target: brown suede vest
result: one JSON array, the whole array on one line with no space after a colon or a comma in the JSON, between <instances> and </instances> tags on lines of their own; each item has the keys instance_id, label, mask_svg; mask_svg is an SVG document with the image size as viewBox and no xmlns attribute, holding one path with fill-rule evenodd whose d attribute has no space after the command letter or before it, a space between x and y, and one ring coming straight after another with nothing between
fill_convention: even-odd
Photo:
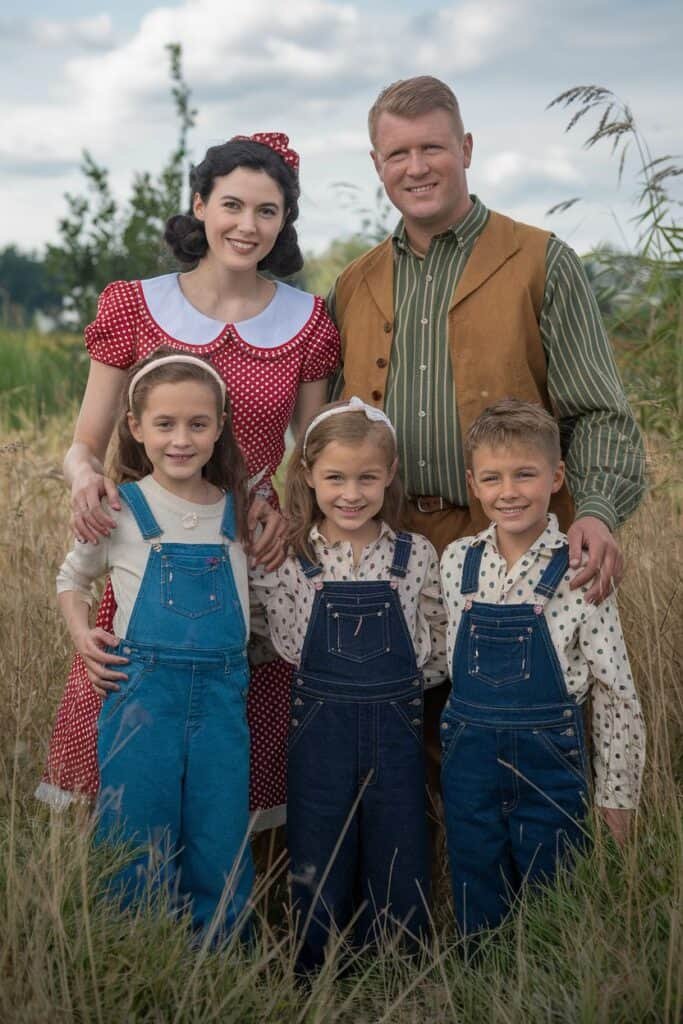
<instances>
[{"instance_id":1,"label":"brown suede vest","mask_svg":"<svg viewBox=\"0 0 683 1024\"><path fill-rule=\"evenodd\" d=\"M545 284L546 251L549 234L491 211L487 224L478 238L451 301L448 314L450 351L461 432L464 437L474 419L488 406L502 398L510 396L542 404L552 412L547 390L547 364L540 336L539 321ZM383 405L393 339L393 245L391 237L347 266L337 282L335 296L337 324L341 335L344 382L343 398L357 395L380 409ZM566 530L573 520L573 504L565 485L551 500L551 508L558 516L561 529ZM470 507L477 530L487 525L476 498L470 495Z\"/></svg>"}]
</instances>

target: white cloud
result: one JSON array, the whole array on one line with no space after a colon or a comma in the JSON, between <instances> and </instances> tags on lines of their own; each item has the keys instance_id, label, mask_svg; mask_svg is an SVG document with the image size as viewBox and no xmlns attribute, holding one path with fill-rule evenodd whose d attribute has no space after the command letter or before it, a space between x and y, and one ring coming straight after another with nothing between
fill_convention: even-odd
<instances>
[{"instance_id":1,"label":"white cloud","mask_svg":"<svg viewBox=\"0 0 683 1024\"><path fill-rule=\"evenodd\" d=\"M511 150L502 151L485 160L481 170L481 176L487 185L498 188L515 185L521 181L532 179L536 180L541 179L554 183L567 184L578 183L581 179L581 175L570 159L566 152L556 147L551 147L544 156L532 156Z\"/></svg>"},{"instance_id":2,"label":"white cloud","mask_svg":"<svg viewBox=\"0 0 683 1024\"><path fill-rule=\"evenodd\" d=\"M495 53L515 43L515 37L508 32L509 26L522 15L522 2L514 3L493 0L485 5L473 1L440 10L426 21L429 30L427 38L417 45L415 53L416 63L420 70L436 73L468 71L481 65L492 58ZM415 18L416 26L421 23Z\"/></svg>"},{"instance_id":3,"label":"white cloud","mask_svg":"<svg viewBox=\"0 0 683 1024\"><path fill-rule=\"evenodd\" d=\"M87 48L107 47L113 43L114 38L111 16L105 12L94 16L71 20L61 20L41 18L30 21L28 27L30 38L33 43L41 48L63 47L75 44Z\"/></svg>"},{"instance_id":4,"label":"white cloud","mask_svg":"<svg viewBox=\"0 0 683 1024\"><path fill-rule=\"evenodd\" d=\"M287 4L256 0L227 12L224 0L189 0L176 7L159 7L144 15L134 36L104 53L79 55L65 62L62 79L52 84L48 103L0 105L7 151L24 155L29 138L40 137L46 160L67 159L78 148L101 148L101 156L107 159L125 137L127 146L149 138L160 100L168 100L168 61L163 46L182 39L184 71L208 125L241 115L245 109L288 109L297 121L297 109L328 100L331 114L338 117L349 96L381 75L383 84L405 75L405 41L416 32L413 70L467 69L483 63L504 45L511 6L495 2L484 10L472 3L434 11L421 20L398 11L393 20L351 4L339 5L328 0L288 0ZM33 23L42 45L57 45L68 38L103 42L111 36L111 22L107 14L77 22L48 20ZM59 118L50 108L59 101ZM161 116L168 120L168 105Z\"/></svg>"},{"instance_id":5,"label":"white cloud","mask_svg":"<svg viewBox=\"0 0 683 1024\"><path fill-rule=\"evenodd\" d=\"M597 183L609 200L616 170L606 151L581 152L579 132L565 137L561 112L544 112L545 102L572 82L597 80L623 94L647 129L656 124L655 153L680 152L680 125L668 113L681 98L673 24L653 13L632 13L627 26L662 26L657 42L648 35L648 53L634 43L615 50L605 33L616 20L617 0L594 5L580 0L578 9L530 0L365 0L247 0L242 4L213 0L170 0L140 16L132 34L124 35L122 9L111 6L112 15L62 20L44 0L43 21L0 19L0 119L4 127L0 157L6 207L3 234L37 244L55 230L56 211L63 211L63 191L83 189L76 166L85 147L111 172L112 187L120 198L128 195L133 170L158 170L175 141L176 129L169 89L167 43L182 40L184 72L200 115L190 139L194 158L235 131L285 130L302 154L302 237L307 247L353 229L357 223L329 186L337 180L355 182L373 203L376 180L368 155L365 121L368 106L383 85L414 74L433 73L453 84L462 101L466 125L475 131L476 151L469 182L489 205L531 219L537 208L525 208L530 196L540 211L568 194L584 194ZM583 36L590 15L590 30L605 41L599 51L588 47ZM663 0L652 0L660 14ZM129 18L133 0L125 0Z\"/></svg>"}]
</instances>

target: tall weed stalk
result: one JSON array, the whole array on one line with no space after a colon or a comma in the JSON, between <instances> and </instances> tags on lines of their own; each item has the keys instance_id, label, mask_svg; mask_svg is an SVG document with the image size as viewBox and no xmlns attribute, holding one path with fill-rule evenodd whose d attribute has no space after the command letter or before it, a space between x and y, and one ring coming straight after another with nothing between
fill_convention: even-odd
<instances>
[{"instance_id":1,"label":"tall weed stalk","mask_svg":"<svg viewBox=\"0 0 683 1024\"><path fill-rule=\"evenodd\" d=\"M566 132L592 120L594 126L583 142L586 149L608 144L617 162L617 178L621 184L629 153L636 154L636 186L633 218L637 236L634 252L622 252L602 247L593 253L595 272L593 282L606 315L608 331L618 351L621 371L644 430L660 432L680 446L683 439L683 228L679 222L681 202L674 190L683 173L683 167L673 155L654 156L629 106L607 88L592 85L572 87L553 99L548 108L559 107L572 111ZM581 200L578 196L552 206L549 214L565 211Z\"/></svg>"}]
</instances>

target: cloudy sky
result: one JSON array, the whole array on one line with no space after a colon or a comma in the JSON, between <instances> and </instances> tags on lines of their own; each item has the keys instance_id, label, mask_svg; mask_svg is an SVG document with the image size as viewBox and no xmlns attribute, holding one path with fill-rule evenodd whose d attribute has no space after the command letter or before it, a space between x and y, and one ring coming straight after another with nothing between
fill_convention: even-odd
<instances>
[{"instance_id":1,"label":"cloudy sky","mask_svg":"<svg viewBox=\"0 0 683 1024\"><path fill-rule=\"evenodd\" d=\"M598 84L611 89L631 107L654 156L683 153L682 3L674 0L479 0L179 0L162 5L148 0L94 0L23 0L14 15L0 14L0 170L3 200L0 243L38 249L56 237L57 218L65 212L64 192L81 190L79 163L84 148L111 170L113 188L124 199L134 170L158 171L174 144L176 129L168 82L167 42L182 42L185 72L199 116L190 140L193 159L200 159L206 147L237 133L284 129L301 154L303 199L300 234L305 249L320 250L332 238L353 232L359 215L342 202L334 183L345 181L358 185L360 201L372 205L376 182L369 158L365 126L366 111L381 87L401 77L430 72L448 81L460 98L466 128L474 134L475 148L469 186L491 207L554 230L582 252L604 240L633 239L630 223L637 165L628 161L621 188L607 150L583 151L584 128L564 134L568 114L544 108L553 97L574 84ZM555 203L578 194L586 200L568 213L545 217L545 211Z\"/></svg>"}]
</instances>

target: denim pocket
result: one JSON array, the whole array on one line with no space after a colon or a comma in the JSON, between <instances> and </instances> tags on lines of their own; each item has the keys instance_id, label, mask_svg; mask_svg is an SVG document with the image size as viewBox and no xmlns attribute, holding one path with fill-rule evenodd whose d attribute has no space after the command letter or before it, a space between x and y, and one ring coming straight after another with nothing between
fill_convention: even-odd
<instances>
[{"instance_id":1,"label":"denim pocket","mask_svg":"<svg viewBox=\"0 0 683 1024\"><path fill-rule=\"evenodd\" d=\"M225 560L223 556L208 557L204 555L163 555L161 563L161 599L163 606L179 615L194 619L216 612L222 608L225 600L223 575Z\"/></svg>"},{"instance_id":2,"label":"denim pocket","mask_svg":"<svg viewBox=\"0 0 683 1024\"><path fill-rule=\"evenodd\" d=\"M109 691L102 704L98 718L98 725L108 721L131 697L137 690L145 678L153 668L153 662L149 660L137 660L133 659L126 665L121 666L121 670L127 672L128 680L116 680L119 691ZM114 652L119 653L120 648L116 648Z\"/></svg>"},{"instance_id":3,"label":"denim pocket","mask_svg":"<svg viewBox=\"0 0 683 1024\"><path fill-rule=\"evenodd\" d=\"M553 759L574 774L582 783L587 784L587 773L584 749L581 737L573 725L564 725L556 727L534 730L534 734L538 736L546 751L551 755Z\"/></svg>"},{"instance_id":4,"label":"denim pocket","mask_svg":"<svg viewBox=\"0 0 683 1024\"><path fill-rule=\"evenodd\" d=\"M292 695L288 744L288 750L291 752L302 736L307 730L323 705L323 701L319 700L297 691Z\"/></svg>"},{"instance_id":5,"label":"denim pocket","mask_svg":"<svg viewBox=\"0 0 683 1024\"><path fill-rule=\"evenodd\" d=\"M364 605L356 603L326 602L326 619L328 650L329 654L360 664L382 655L391 651L390 606L388 602L382 602Z\"/></svg>"},{"instance_id":6,"label":"denim pocket","mask_svg":"<svg viewBox=\"0 0 683 1024\"><path fill-rule=\"evenodd\" d=\"M495 629L473 623L470 628L468 643L468 672L470 676L494 687L509 685L529 679L530 653L531 634L527 627L504 627Z\"/></svg>"},{"instance_id":7,"label":"denim pocket","mask_svg":"<svg viewBox=\"0 0 683 1024\"><path fill-rule=\"evenodd\" d=\"M441 771L443 772L447 766L465 729L466 723L462 721L450 721L442 719L440 729L441 751Z\"/></svg>"},{"instance_id":8,"label":"denim pocket","mask_svg":"<svg viewBox=\"0 0 683 1024\"><path fill-rule=\"evenodd\" d=\"M390 702L390 706L394 709L395 713L414 739L422 746L423 740L424 718L424 704L423 697L420 695Z\"/></svg>"}]
</instances>

